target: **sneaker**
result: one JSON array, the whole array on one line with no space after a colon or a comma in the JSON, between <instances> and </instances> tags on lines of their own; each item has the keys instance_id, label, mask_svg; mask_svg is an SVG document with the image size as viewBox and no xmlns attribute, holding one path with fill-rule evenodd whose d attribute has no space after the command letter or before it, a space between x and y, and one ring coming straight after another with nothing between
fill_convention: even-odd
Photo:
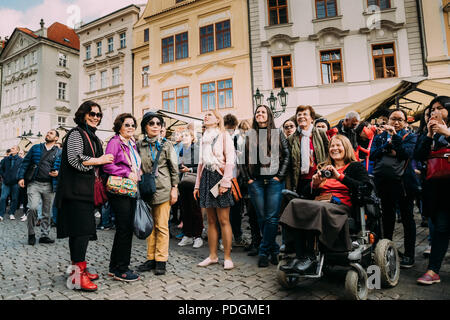
<instances>
[{"instance_id":1,"label":"sneaker","mask_svg":"<svg viewBox=\"0 0 450 320\"><path fill-rule=\"evenodd\" d=\"M431 285L435 283L439 283L440 282L440 278L438 274L435 273L432 277L429 273L425 273L423 276L418 279L417 280L418 283L427 285Z\"/></svg>"},{"instance_id":2,"label":"sneaker","mask_svg":"<svg viewBox=\"0 0 450 320\"><path fill-rule=\"evenodd\" d=\"M114 280L118 280L127 282L131 282L135 281L140 280L140 275L133 272L130 270L129 270L124 273L118 272L117 271L114 275Z\"/></svg>"},{"instance_id":3,"label":"sneaker","mask_svg":"<svg viewBox=\"0 0 450 320\"><path fill-rule=\"evenodd\" d=\"M36 241L35 235L29 235L28 238L28 244L31 245L35 245Z\"/></svg>"},{"instance_id":4,"label":"sneaker","mask_svg":"<svg viewBox=\"0 0 450 320\"><path fill-rule=\"evenodd\" d=\"M262 268L263 267L268 267L269 265L269 260L267 256L261 255L260 257L259 255L258 266L258 267Z\"/></svg>"},{"instance_id":5,"label":"sneaker","mask_svg":"<svg viewBox=\"0 0 450 320\"><path fill-rule=\"evenodd\" d=\"M1 215L0 217L0 221L1 223L4 219Z\"/></svg>"},{"instance_id":6,"label":"sneaker","mask_svg":"<svg viewBox=\"0 0 450 320\"><path fill-rule=\"evenodd\" d=\"M405 256L401 259L400 266L402 268L409 268L413 267L415 262L413 258Z\"/></svg>"},{"instance_id":7,"label":"sneaker","mask_svg":"<svg viewBox=\"0 0 450 320\"><path fill-rule=\"evenodd\" d=\"M27 220L27 215L24 214L21 218L20 218L22 222L28 221Z\"/></svg>"},{"instance_id":8,"label":"sneaker","mask_svg":"<svg viewBox=\"0 0 450 320\"><path fill-rule=\"evenodd\" d=\"M184 236L180 242L179 241L178 246L184 246L193 244L194 242L193 238L191 237Z\"/></svg>"},{"instance_id":9,"label":"sneaker","mask_svg":"<svg viewBox=\"0 0 450 320\"><path fill-rule=\"evenodd\" d=\"M156 264L155 261L156 260L148 260L142 264L137 267L138 271L143 272L149 271L155 269Z\"/></svg>"},{"instance_id":10,"label":"sneaker","mask_svg":"<svg viewBox=\"0 0 450 320\"><path fill-rule=\"evenodd\" d=\"M50 244L54 243L56 241L48 237L42 237L39 239L39 243Z\"/></svg>"},{"instance_id":11,"label":"sneaker","mask_svg":"<svg viewBox=\"0 0 450 320\"><path fill-rule=\"evenodd\" d=\"M233 246L238 247L244 247L248 245L248 242L243 238L242 237L238 238L235 242L234 240Z\"/></svg>"},{"instance_id":12,"label":"sneaker","mask_svg":"<svg viewBox=\"0 0 450 320\"><path fill-rule=\"evenodd\" d=\"M176 239L182 239L184 237L184 233L182 232L175 236Z\"/></svg>"},{"instance_id":13,"label":"sneaker","mask_svg":"<svg viewBox=\"0 0 450 320\"><path fill-rule=\"evenodd\" d=\"M201 248L203 245L203 241L201 237L197 237L199 238L195 238L193 246L193 248Z\"/></svg>"},{"instance_id":14,"label":"sneaker","mask_svg":"<svg viewBox=\"0 0 450 320\"><path fill-rule=\"evenodd\" d=\"M9 216L10 220L15 220L15 216L13 215L11 215Z\"/></svg>"},{"instance_id":15,"label":"sneaker","mask_svg":"<svg viewBox=\"0 0 450 320\"><path fill-rule=\"evenodd\" d=\"M426 257L426 258L430 256L431 252L431 245L428 245L426 249L425 249L423 253L424 257Z\"/></svg>"}]
</instances>

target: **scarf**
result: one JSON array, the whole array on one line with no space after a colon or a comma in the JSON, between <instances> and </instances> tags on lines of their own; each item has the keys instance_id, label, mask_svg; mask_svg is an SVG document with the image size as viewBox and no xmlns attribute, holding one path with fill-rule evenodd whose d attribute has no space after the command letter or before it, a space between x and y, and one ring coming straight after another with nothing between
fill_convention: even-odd
<instances>
[{"instance_id":1,"label":"scarf","mask_svg":"<svg viewBox=\"0 0 450 320\"><path fill-rule=\"evenodd\" d=\"M126 139L119 135L121 141L126 145L127 145L130 151L131 168L134 173L139 174L142 162L139 154L134 148L135 144L136 145L134 140L130 139L127 143Z\"/></svg>"},{"instance_id":2,"label":"scarf","mask_svg":"<svg viewBox=\"0 0 450 320\"><path fill-rule=\"evenodd\" d=\"M206 166L215 171L219 169L220 165L219 161L214 154L213 150L213 146L212 144L215 138L219 136L220 131L217 127L213 129L207 129L202 137L201 148L200 152L201 152L200 158L202 163Z\"/></svg>"},{"instance_id":3,"label":"scarf","mask_svg":"<svg viewBox=\"0 0 450 320\"><path fill-rule=\"evenodd\" d=\"M298 129L297 129L301 135L301 174L308 174L310 169L310 159L311 155L310 142L310 138L312 134L313 125L310 125L309 129L307 130L303 130L298 127Z\"/></svg>"}]
</instances>

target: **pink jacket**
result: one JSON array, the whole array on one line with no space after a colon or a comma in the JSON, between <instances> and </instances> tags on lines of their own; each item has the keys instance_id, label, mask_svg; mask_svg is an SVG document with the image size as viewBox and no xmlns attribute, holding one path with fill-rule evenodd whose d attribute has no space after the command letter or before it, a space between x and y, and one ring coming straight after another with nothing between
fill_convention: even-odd
<instances>
[{"instance_id":1,"label":"pink jacket","mask_svg":"<svg viewBox=\"0 0 450 320\"><path fill-rule=\"evenodd\" d=\"M218 139L214 145L213 152L216 157L219 161L221 170L217 170L223 177L220 183L220 187L231 188L231 180L233 177L233 171L235 164L235 150L233 142L230 135L226 131L219 134ZM195 188L199 188L201 178L204 167L201 157L198 165L197 174ZM224 149L224 139L226 145ZM201 147L203 149L203 143ZM225 138L223 136L225 133ZM202 154L202 151L199 153Z\"/></svg>"}]
</instances>

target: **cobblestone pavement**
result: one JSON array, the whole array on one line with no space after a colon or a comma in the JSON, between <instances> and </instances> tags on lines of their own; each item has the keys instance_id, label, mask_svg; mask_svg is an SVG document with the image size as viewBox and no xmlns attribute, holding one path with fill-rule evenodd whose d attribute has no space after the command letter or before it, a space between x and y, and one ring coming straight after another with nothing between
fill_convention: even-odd
<instances>
[{"instance_id":1,"label":"cobblestone pavement","mask_svg":"<svg viewBox=\"0 0 450 320\"><path fill-rule=\"evenodd\" d=\"M257 257L248 257L242 248L234 248L232 253L235 269L228 271L223 271L223 265L215 265L205 269L195 265L208 255L207 242L200 250L189 247L178 247L176 238L170 239L170 253L166 276L156 276L149 272L141 274L141 281L130 283L115 281L107 276L109 257L115 231L98 231L98 241L89 242L87 257L91 270L97 271L101 277L97 282L99 290L93 293L86 293L67 289L65 271L68 265L69 252L67 239L57 239L54 244L45 244L27 245L26 223L17 219L13 221L6 218L0 225L0 300L26 300L59 300L76 299L80 300L151 299L182 300L232 299L253 300L257 299L288 300L300 299L305 300L332 300L341 299L344 287L345 272L341 270L334 271L328 276L319 280L307 280L291 290L284 290L276 281L276 267L271 265L267 268L257 268ZM393 289L371 290L369 296L371 300L420 299L450 299L450 256L448 253L441 272L441 283L426 287L416 285L415 280L426 270L427 262L421 255L427 243L428 229L420 227L418 222L416 261L415 266L407 271L402 268L399 285ZM145 260L147 242L134 238L131 263L132 269ZM401 227L397 224L394 241L402 251ZM56 238L56 229L52 229L51 237ZM21 217L21 209L16 213L16 218ZM249 233L244 223L245 237ZM219 255L223 264L223 253Z\"/></svg>"}]
</instances>

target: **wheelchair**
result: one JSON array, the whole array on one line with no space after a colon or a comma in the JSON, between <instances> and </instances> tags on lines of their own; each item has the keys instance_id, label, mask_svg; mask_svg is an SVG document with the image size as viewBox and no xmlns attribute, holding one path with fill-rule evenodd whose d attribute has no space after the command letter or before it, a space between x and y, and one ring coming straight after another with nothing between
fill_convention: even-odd
<instances>
[{"instance_id":1,"label":"wheelchair","mask_svg":"<svg viewBox=\"0 0 450 320\"><path fill-rule=\"evenodd\" d=\"M400 273L400 261L398 252L393 242L388 239L383 239L383 234L381 218L381 208L380 201L375 192L375 187L372 180L369 185L361 186L353 197L354 201L352 213L348 220L352 249L347 252L334 252L329 250L316 239L314 245L317 264L315 272L302 274L294 272L288 274L279 268L290 262L295 257L295 253L280 253L277 269L277 279L281 286L287 289L292 289L301 281L320 278L335 266L339 266L348 268L345 279L345 298L353 300L366 300L369 292L368 277L367 271L369 267L375 265L379 267L380 283L381 287L386 288L394 287L398 284ZM289 199L300 198L298 194L285 189L282 194Z\"/></svg>"}]
</instances>

